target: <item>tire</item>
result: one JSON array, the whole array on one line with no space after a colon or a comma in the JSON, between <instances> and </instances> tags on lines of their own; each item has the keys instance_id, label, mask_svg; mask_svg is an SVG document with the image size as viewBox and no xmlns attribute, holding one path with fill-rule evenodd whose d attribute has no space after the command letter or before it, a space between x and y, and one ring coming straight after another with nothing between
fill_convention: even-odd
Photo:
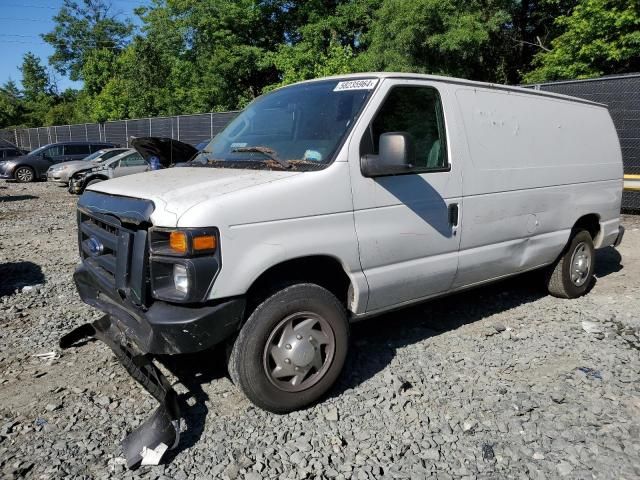
<instances>
[{"instance_id":1,"label":"tire","mask_svg":"<svg viewBox=\"0 0 640 480\"><path fill-rule=\"evenodd\" d=\"M579 297L587 293L592 284L595 261L595 251L592 238L587 230L580 230L573 235L564 251L547 273L546 284L549 293L555 297L571 299Z\"/></svg>"},{"instance_id":2,"label":"tire","mask_svg":"<svg viewBox=\"0 0 640 480\"><path fill-rule=\"evenodd\" d=\"M21 166L15 170L14 176L15 180L20 183L29 183L35 181L36 178L34 170L31 167Z\"/></svg>"},{"instance_id":3,"label":"tire","mask_svg":"<svg viewBox=\"0 0 640 480\"><path fill-rule=\"evenodd\" d=\"M318 285L307 283L300 283L283 288L270 296L256 307L240 331L232 347L228 361L228 369L232 380L256 406L274 413L287 413L304 407L320 399L337 379L343 367L347 354L349 339L349 325L344 307L333 294ZM286 373L294 373L289 378Z\"/></svg>"}]
</instances>

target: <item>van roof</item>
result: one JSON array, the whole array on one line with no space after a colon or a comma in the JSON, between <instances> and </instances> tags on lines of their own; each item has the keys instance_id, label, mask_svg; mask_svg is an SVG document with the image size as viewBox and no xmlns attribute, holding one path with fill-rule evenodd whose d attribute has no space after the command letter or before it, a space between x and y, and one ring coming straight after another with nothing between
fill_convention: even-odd
<instances>
[{"instance_id":1,"label":"van roof","mask_svg":"<svg viewBox=\"0 0 640 480\"><path fill-rule=\"evenodd\" d=\"M465 85L475 87L515 92L523 94L534 95L587 104L606 108L608 105L580 98L529 88L492 83L482 82L452 77L412 73L390 72L367 72L365 73L360 73L330 76L305 81L299 83L306 83L332 79L350 79L369 78L373 77L382 79L386 78L428 80L454 84Z\"/></svg>"}]
</instances>

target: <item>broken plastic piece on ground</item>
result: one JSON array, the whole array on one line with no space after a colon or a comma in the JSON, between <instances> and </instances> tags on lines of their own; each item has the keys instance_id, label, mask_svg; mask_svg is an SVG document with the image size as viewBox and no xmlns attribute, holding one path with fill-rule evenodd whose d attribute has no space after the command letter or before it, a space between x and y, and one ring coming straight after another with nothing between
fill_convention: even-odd
<instances>
[{"instance_id":1,"label":"broken plastic piece on ground","mask_svg":"<svg viewBox=\"0 0 640 480\"><path fill-rule=\"evenodd\" d=\"M140 465L146 457L149 465L159 463L166 450L175 448L179 444L180 422L180 414L176 392L171 386L166 378L153 362L153 357L140 351L134 346L129 344L123 334L113 327L110 316L106 315L94 322L85 324L71 331L60 339L60 348L68 348L87 337L93 337L108 345L129 374L151 394L160 404L152 416L125 438L122 444L128 468L133 469ZM160 447L164 444L165 448Z\"/></svg>"},{"instance_id":2,"label":"broken plastic piece on ground","mask_svg":"<svg viewBox=\"0 0 640 480\"><path fill-rule=\"evenodd\" d=\"M41 353L33 355L35 357L41 358L46 360L55 359L57 355L55 351L50 351L52 352Z\"/></svg>"},{"instance_id":3,"label":"broken plastic piece on ground","mask_svg":"<svg viewBox=\"0 0 640 480\"><path fill-rule=\"evenodd\" d=\"M139 465L157 465L168 448L174 449L179 441L179 420L173 420L167 409L161 404L151 417L145 421L142 425L128 435L122 443L123 450L127 463L128 468L135 468Z\"/></svg>"},{"instance_id":4,"label":"broken plastic piece on ground","mask_svg":"<svg viewBox=\"0 0 640 480\"><path fill-rule=\"evenodd\" d=\"M602 380L602 376L600 371L587 367L580 367L576 370L578 370L584 373L588 379L597 379Z\"/></svg>"},{"instance_id":5,"label":"broken plastic piece on ground","mask_svg":"<svg viewBox=\"0 0 640 480\"><path fill-rule=\"evenodd\" d=\"M141 465L144 466L150 465L148 466L158 465L162 457L168 448L166 444L160 443L156 449L151 449L144 447L141 453L142 459Z\"/></svg>"}]
</instances>

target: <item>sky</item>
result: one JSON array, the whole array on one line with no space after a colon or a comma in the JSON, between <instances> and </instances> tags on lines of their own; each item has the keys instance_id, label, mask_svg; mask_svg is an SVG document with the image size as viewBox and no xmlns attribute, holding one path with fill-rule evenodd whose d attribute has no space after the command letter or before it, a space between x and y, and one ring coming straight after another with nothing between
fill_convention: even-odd
<instances>
[{"instance_id":1,"label":"sky","mask_svg":"<svg viewBox=\"0 0 640 480\"><path fill-rule=\"evenodd\" d=\"M43 41L39 34L47 33L53 29L54 25L52 18L59 10L64 0L0 0L0 85L11 79L19 84L21 77L19 69L24 54L30 51L40 58L43 64L47 66L47 59L53 52L52 47ZM137 19L132 10L141 4L149 3L144 0L110 0L113 11L119 14L121 18L129 18L138 24ZM72 81L56 72L51 70L52 77L55 81L60 91L70 87L75 88L81 88L81 83Z\"/></svg>"}]
</instances>

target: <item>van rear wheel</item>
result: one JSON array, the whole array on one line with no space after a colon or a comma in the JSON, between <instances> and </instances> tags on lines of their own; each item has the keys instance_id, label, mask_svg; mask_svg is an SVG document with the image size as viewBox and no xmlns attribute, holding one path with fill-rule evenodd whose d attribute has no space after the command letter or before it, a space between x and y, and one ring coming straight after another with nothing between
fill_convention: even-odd
<instances>
[{"instance_id":1,"label":"van rear wheel","mask_svg":"<svg viewBox=\"0 0 640 480\"><path fill-rule=\"evenodd\" d=\"M344 307L333 294L318 285L302 283L283 288L270 296L256 307L242 328L232 347L228 362L229 373L233 381L254 404L263 409L276 413L285 413L305 407L322 397L338 378L346 358L348 346L349 326Z\"/></svg>"},{"instance_id":2,"label":"van rear wheel","mask_svg":"<svg viewBox=\"0 0 640 480\"><path fill-rule=\"evenodd\" d=\"M589 289L592 283L595 261L595 252L591 235L585 230L581 230L574 235L560 257L550 269L547 275L547 289L551 295L561 298L576 298L585 294Z\"/></svg>"}]
</instances>

